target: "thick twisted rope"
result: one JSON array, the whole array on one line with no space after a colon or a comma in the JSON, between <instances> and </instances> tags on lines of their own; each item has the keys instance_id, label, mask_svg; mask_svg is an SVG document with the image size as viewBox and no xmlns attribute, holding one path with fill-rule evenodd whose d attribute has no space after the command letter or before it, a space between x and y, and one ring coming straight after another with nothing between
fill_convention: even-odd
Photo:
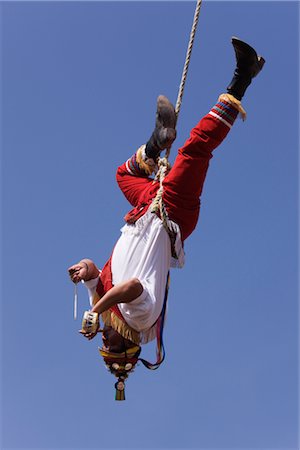
<instances>
[{"instance_id":1,"label":"thick twisted rope","mask_svg":"<svg viewBox=\"0 0 300 450\"><path fill-rule=\"evenodd\" d=\"M197 0L196 8L195 10L193 22L191 31L190 36L188 47L186 54L186 57L184 66L180 85L178 93L177 102L176 101L175 111L178 119L178 117L181 106L187 75L191 57L192 50L194 42L195 35L198 23L200 12L202 1L203 0Z\"/></svg>"},{"instance_id":2,"label":"thick twisted rope","mask_svg":"<svg viewBox=\"0 0 300 450\"><path fill-rule=\"evenodd\" d=\"M159 189L155 198L152 204L151 211L154 213L160 212L160 216L164 226L171 238L171 244L174 239L174 232L170 226L170 222L168 216L164 203L162 199L163 191L163 181L169 169L169 165L168 158L170 153L171 147L166 149L165 157L159 158L158 163L158 171L156 175L156 179L159 179L160 185ZM199 18L200 11L202 0L197 0L192 27L189 40L182 76L180 84L175 108L175 112L178 120L178 118L181 106L188 70L189 67L194 40ZM173 248L171 253L175 253L175 249Z\"/></svg>"}]
</instances>

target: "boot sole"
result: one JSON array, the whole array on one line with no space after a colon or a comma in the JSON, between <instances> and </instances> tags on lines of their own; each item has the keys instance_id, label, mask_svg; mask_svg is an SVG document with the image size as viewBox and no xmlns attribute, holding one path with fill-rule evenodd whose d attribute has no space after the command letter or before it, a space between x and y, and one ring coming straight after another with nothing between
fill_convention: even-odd
<instances>
[{"instance_id":1,"label":"boot sole","mask_svg":"<svg viewBox=\"0 0 300 450\"><path fill-rule=\"evenodd\" d=\"M175 129L176 125L176 120L177 120L175 111L174 107L170 101L165 96L161 95L157 98L157 117L158 125L162 126L164 128L171 128Z\"/></svg>"}]
</instances>

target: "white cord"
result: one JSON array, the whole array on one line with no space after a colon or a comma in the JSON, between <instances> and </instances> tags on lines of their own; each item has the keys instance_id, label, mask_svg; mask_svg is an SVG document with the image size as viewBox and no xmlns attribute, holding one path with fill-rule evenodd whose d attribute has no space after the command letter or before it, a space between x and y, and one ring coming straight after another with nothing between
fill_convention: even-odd
<instances>
[{"instance_id":1,"label":"white cord","mask_svg":"<svg viewBox=\"0 0 300 450\"><path fill-rule=\"evenodd\" d=\"M75 283L74 294L74 320L78 319L77 318L77 310L78 300L77 283Z\"/></svg>"}]
</instances>

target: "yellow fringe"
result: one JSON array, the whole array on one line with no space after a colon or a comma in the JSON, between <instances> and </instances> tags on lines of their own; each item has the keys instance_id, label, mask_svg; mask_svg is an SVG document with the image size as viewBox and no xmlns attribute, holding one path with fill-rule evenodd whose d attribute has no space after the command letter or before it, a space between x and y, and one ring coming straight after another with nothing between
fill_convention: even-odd
<instances>
[{"instance_id":1,"label":"yellow fringe","mask_svg":"<svg viewBox=\"0 0 300 450\"><path fill-rule=\"evenodd\" d=\"M99 300L100 300L100 296L98 295L97 291L95 291L92 302L92 304L94 307Z\"/></svg>"},{"instance_id":2,"label":"yellow fringe","mask_svg":"<svg viewBox=\"0 0 300 450\"><path fill-rule=\"evenodd\" d=\"M137 345L140 345L141 341L140 333L133 329L126 323L122 320L113 312L109 311L106 311L101 314L104 324L111 327L126 339L127 339L133 342Z\"/></svg>"},{"instance_id":3,"label":"yellow fringe","mask_svg":"<svg viewBox=\"0 0 300 450\"><path fill-rule=\"evenodd\" d=\"M139 346L141 342L141 337L140 333L133 329L127 324L118 317L115 313L108 310L109 311L104 311L101 315L103 321L105 325L110 326L114 329L125 338L130 340ZM94 295L92 303L94 305L99 301L100 297L96 291Z\"/></svg>"},{"instance_id":4,"label":"yellow fringe","mask_svg":"<svg viewBox=\"0 0 300 450\"><path fill-rule=\"evenodd\" d=\"M246 112L242 106L241 102L238 100L232 95L227 93L222 93L224 94L221 94L218 100L219 101L226 101L229 103L238 110L241 116L243 121L245 121L247 113Z\"/></svg>"},{"instance_id":5,"label":"yellow fringe","mask_svg":"<svg viewBox=\"0 0 300 450\"><path fill-rule=\"evenodd\" d=\"M156 169L156 165L154 161L150 158L149 158L145 160L143 158L143 151L145 147L145 145L143 145L137 150L136 155L136 160L141 170L143 170L147 175L151 175L155 170Z\"/></svg>"}]
</instances>

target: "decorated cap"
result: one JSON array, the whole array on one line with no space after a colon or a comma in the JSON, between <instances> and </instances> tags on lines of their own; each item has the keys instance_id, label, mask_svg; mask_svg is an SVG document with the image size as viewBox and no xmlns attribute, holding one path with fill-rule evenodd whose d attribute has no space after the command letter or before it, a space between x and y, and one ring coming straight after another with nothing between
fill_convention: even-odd
<instances>
[{"instance_id":1,"label":"decorated cap","mask_svg":"<svg viewBox=\"0 0 300 450\"><path fill-rule=\"evenodd\" d=\"M169 272L168 274L163 307L160 315L155 324L157 333L156 338L156 362L152 363L144 359L139 357L141 350L141 346L137 345L127 349L123 352L117 353L109 352L103 349L99 349L100 354L103 358L107 368L112 374L116 376L118 380L115 384L116 393L115 400L125 400L125 381L134 369L139 360L147 369L154 370L159 368L165 357L165 351L163 341L163 332L168 294L169 280Z\"/></svg>"},{"instance_id":2,"label":"decorated cap","mask_svg":"<svg viewBox=\"0 0 300 450\"><path fill-rule=\"evenodd\" d=\"M116 393L115 398L117 400L125 400L125 381L128 377L130 373L134 370L135 366L138 361L141 350L141 346L134 346L121 353L117 353L109 352L105 350L99 348L100 355L103 357L105 364L107 368L118 380L115 384Z\"/></svg>"}]
</instances>

